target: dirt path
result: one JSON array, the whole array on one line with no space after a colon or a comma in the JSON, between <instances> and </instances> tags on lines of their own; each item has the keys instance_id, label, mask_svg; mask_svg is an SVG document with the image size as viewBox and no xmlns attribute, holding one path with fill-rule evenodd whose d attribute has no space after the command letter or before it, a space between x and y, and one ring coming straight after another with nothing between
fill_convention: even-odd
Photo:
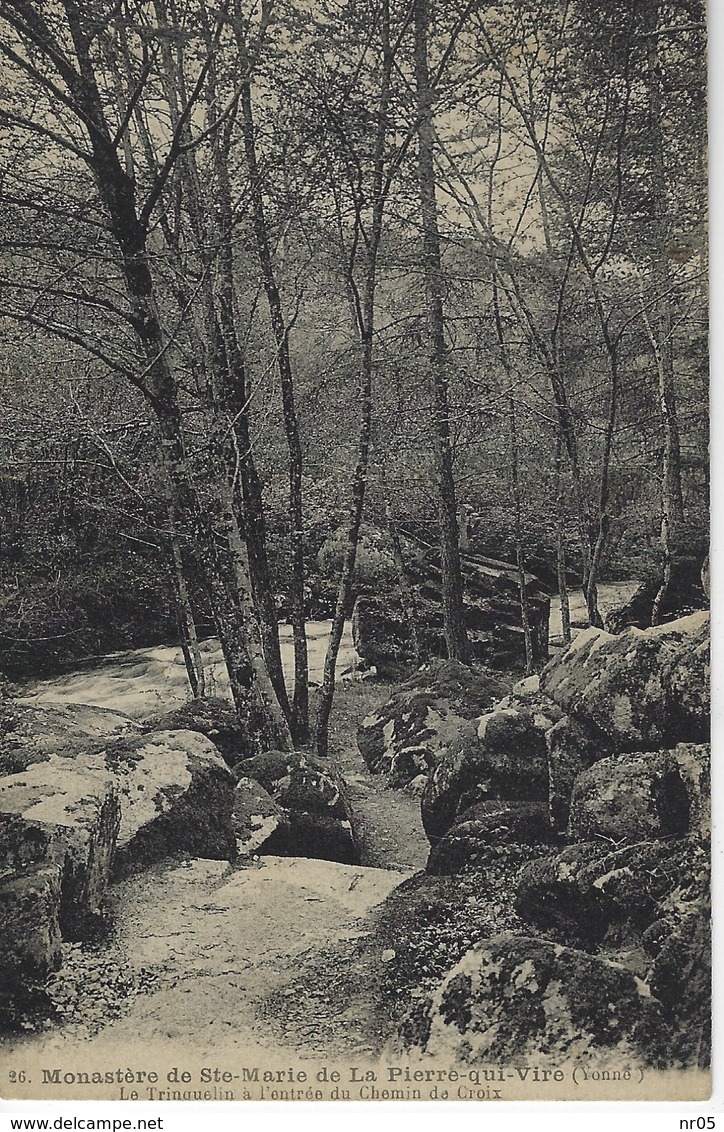
<instances>
[{"instance_id":1,"label":"dirt path","mask_svg":"<svg viewBox=\"0 0 724 1132\"><path fill-rule=\"evenodd\" d=\"M111 886L109 902L110 937L100 943L67 946L64 965L51 990L61 1015L61 1025L14 1039L11 1045L29 1045L47 1058L66 1059L79 1043L89 1056L106 1063L130 1044L141 1049L193 1048L195 1056L225 1049L265 1051L265 1056L336 1059L344 1056L369 1057L379 1049L378 993L380 960L368 943L375 930L377 909L403 880L424 867L429 847L421 824L419 798L387 788L382 780L369 774L356 748L349 745L335 760L347 782L362 848L362 867L298 858L262 857L252 865L195 859L165 861ZM384 688L363 694L384 697Z\"/></svg>"},{"instance_id":2,"label":"dirt path","mask_svg":"<svg viewBox=\"0 0 724 1132\"><path fill-rule=\"evenodd\" d=\"M370 914L408 874L294 858L267 857L252 865L236 869L225 862L198 860L164 862L114 885L110 896L115 933L103 946L74 948L72 967L60 975L55 993L66 997L66 1024L53 1032L22 1036L7 1043L10 1049L29 1046L49 1060L76 1058L80 1047L88 1057L108 1062L122 1049L154 1050L163 1046L193 1049L200 1058L222 1050L247 1050L287 1056L336 1058L345 1053L372 1054L376 1040L372 1028L373 984L355 968L359 942L373 929ZM123 972L122 983L109 987L109 972Z\"/></svg>"},{"instance_id":3,"label":"dirt path","mask_svg":"<svg viewBox=\"0 0 724 1132\"><path fill-rule=\"evenodd\" d=\"M417 871L424 868L430 847L422 825L419 795L413 795L403 790L392 790L377 776L369 775L357 750L349 750L338 759L339 768L349 788L356 828L361 845L363 865L376 868Z\"/></svg>"}]
</instances>

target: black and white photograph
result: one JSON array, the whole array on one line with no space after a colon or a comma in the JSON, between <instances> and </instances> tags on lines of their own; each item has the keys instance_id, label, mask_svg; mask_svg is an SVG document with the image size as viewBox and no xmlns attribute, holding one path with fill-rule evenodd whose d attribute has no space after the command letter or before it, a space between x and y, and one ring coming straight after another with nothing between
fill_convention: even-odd
<instances>
[{"instance_id":1,"label":"black and white photograph","mask_svg":"<svg viewBox=\"0 0 724 1132\"><path fill-rule=\"evenodd\" d=\"M706 1101L711 1095L710 487L707 16L704 0L0 0L0 1097L12 1101L467 1101Z\"/></svg>"}]
</instances>

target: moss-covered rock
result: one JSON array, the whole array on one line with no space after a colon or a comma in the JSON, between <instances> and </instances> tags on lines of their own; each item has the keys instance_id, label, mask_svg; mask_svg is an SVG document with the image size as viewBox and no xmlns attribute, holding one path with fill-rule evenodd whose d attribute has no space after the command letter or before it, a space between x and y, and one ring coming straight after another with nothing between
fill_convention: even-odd
<instances>
[{"instance_id":1,"label":"moss-covered rock","mask_svg":"<svg viewBox=\"0 0 724 1132\"><path fill-rule=\"evenodd\" d=\"M0 879L0 965L3 975L0 987L0 1023L12 1023L15 1011L38 996L47 977L61 965L60 911L62 870L58 863L44 866L26 866Z\"/></svg>"},{"instance_id":2,"label":"moss-covered rock","mask_svg":"<svg viewBox=\"0 0 724 1132\"><path fill-rule=\"evenodd\" d=\"M98 755L112 771L120 789L121 823L114 866L121 873L138 868L176 852L185 852L197 857L232 860L237 851L231 824L234 777L210 740L195 732L179 730L154 732L130 741L118 741L105 747Z\"/></svg>"},{"instance_id":3,"label":"moss-covered rock","mask_svg":"<svg viewBox=\"0 0 724 1132\"><path fill-rule=\"evenodd\" d=\"M234 773L259 783L284 814L284 821L279 824L265 844L263 853L327 859L349 864L359 863L359 848L355 834L353 814L344 780L329 762L308 753L297 751L290 752L268 751L237 764Z\"/></svg>"},{"instance_id":4,"label":"moss-covered rock","mask_svg":"<svg viewBox=\"0 0 724 1132\"><path fill-rule=\"evenodd\" d=\"M434 1057L439 1063L469 1065L505 1063L520 1057L541 1057L561 1063L571 1060L586 1064L660 1064L664 1032L660 1007L640 978L607 960L537 938L505 934L483 941L466 953L447 975L437 990L409 1013L388 1052Z\"/></svg>"},{"instance_id":5,"label":"moss-covered rock","mask_svg":"<svg viewBox=\"0 0 724 1132\"><path fill-rule=\"evenodd\" d=\"M568 846L558 854L528 864L522 870L516 886L515 909L525 923L554 934L557 940L573 946L594 949L605 944L615 947L640 943L650 926L665 915L672 895L689 882L696 845L687 839L643 842L611 851L600 843L588 842Z\"/></svg>"},{"instance_id":6,"label":"moss-covered rock","mask_svg":"<svg viewBox=\"0 0 724 1132\"><path fill-rule=\"evenodd\" d=\"M281 827L288 831L289 827L288 815L284 810L259 783L248 777L241 777L237 783L234 792L231 820L232 829L236 840L237 851L241 855L260 854L273 851L268 849L269 838Z\"/></svg>"},{"instance_id":7,"label":"moss-covered rock","mask_svg":"<svg viewBox=\"0 0 724 1132\"><path fill-rule=\"evenodd\" d=\"M484 866L492 846L505 845L526 846L551 843L553 836L547 804L503 801L482 802L464 812L447 833L432 847L425 870L432 875L452 874L469 865Z\"/></svg>"},{"instance_id":8,"label":"moss-covered rock","mask_svg":"<svg viewBox=\"0 0 724 1132\"><path fill-rule=\"evenodd\" d=\"M86 922L98 912L107 888L110 867L120 823L119 791L113 778L101 764L91 767L55 756L47 761L32 764L23 772L0 779L0 875L10 875L20 870L43 869L51 865L59 867L62 883L62 897L58 914L63 933L71 937L81 932Z\"/></svg>"},{"instance_id":9,"label":"moss-covered rock","mask_svg":"<svg viewBox=\"0 0 724 1132\"><path fill-rule=\"evenodd\" d=\"M20 773L34 763L46 761L56 754L76 756L92 749L94 744L110 738L140 734L139 725L122 713L84 704L47 704L33 706L9 699L0 707L0 775Z\"/></svg>"},{"instance_id":10,"label":"moss-covered rock","mask_svg":"<svg viewBox=\"0 0 724 1132\"><path fill-rule=\"evenodd\" d=\"M250 759L244 760L235 768L235 773L241 772L261 784L279 805L290 810L295 809L310 813L317 813L345 820L349 817L349 806L343 781L330 763L306 752L294 751L289 752L267 751Z\"/></svg>"},{"instance_id":11,"label":"moss-covered rock","mask_svg":"<svg viewBox=\"0 0 724 1132\"><path fill-rule=\"evenodd\" d=\"M573 717L566 715L556 723L546 734L546 743L548 756L550 817L554 828L560 832L566 832L568 825L571 796L575 780L585 770L601 759L613 754L611 746L599 731L585 726Z\"/></svg>"},{"instance_id":12,"label":"moss-covered rock","mask_svg":"<svg viewBox=\"0 0 724 1132\"><path fill-rule=\"evenodd\" d=\"M82 766L56 756L29 765L26 770L0 779L0 962L3 972L0 1017L10 1021L13 1010L31 1002L38 994L44 980L60 963L60 938L80 938L90 929L100 912L108 885L110 868L120 821L120 805L115 781L103 768Z\"/></svg>"},{"instance_id":13,"label":"moss-covered rock","mask_svg":"<svg viewBox=\"0 0 724 1132\"><path fill-rule=\"evenodd\" d=\"M649 980L652 992L662 1004L662 1010L669 1025L670 1043L670 1057L673 1064L694 1065L705 1068L709 1065L711 1056L711 1005L712 959L711 918L705 906L681 920L671 932L667 933L655 958Z\"/></svg>"},{"instance_id":14,"label":"moss-covered rock","mask_svg":"<svg viewBox=\"0 0 724 1132\"><path fill-rule=\"evenodd\" d=\"M438 661L425 666L403 683L386 703L364 719L357 732L358 747L371 772L389 774L391 785L404 785L421 773L430 773L464 729L465 723L478 717L507 692L508 688L499 678L483 670L475 670L455 661Z\"/></svg>"},{"instance_id":15,"label":"moss-covered rock","mask_svg":"<svg viewBox=\"0 0 724 1132\"><path fill-rule=\"evenodd\" d=\"M689 826L691 833L705 837L711 835L711 757L710 746L705 744L680 744L669 753L675 761L687 795L689 807Z\"/></svg>"},{"instance_id":16,"label":"moss-covered rock","mask_svg":"<svg viewBox=\"0 0 724 1132\"><path fill-rule=\"evenodd\" d=\"M548 803L549 788L546 734L561 716L560 708L544 697L533 695L524 698L513 696L506 698L474 724L469 724L448 752L443 755L430 778L422 800L422 817L426 832L433 843L445 834L464 811L481 801L502 800Z\"/></svg>"},{"instance_id":17,"label":"moss-covered rock","mask_svg":"<svg viewBox=\"0 0 724 1132\"><path fill-rule=\"evenodd\" d=\"M145 721L144 729L148 731L169 730L190 730L203 735L212 741L219 752L230 767L242 760L258 754L274 740L255 698L250 695L244 705L233 705L227 700L216 697L209 697L191 700L183 706L171 712L155 716Z\"/></svg>"},{"instance_id":18,"label":"moss-covered rock","mask_svg":"<svg viewBox=\"0 0 724 1132\"><path fill-rule=\"evenodd\" d=\"M597 837L609 840L613 844L630 843L670 836L681 836L689 830L689 801L677 760L668 752L624 754L599 761L575 780L570 804L569 835L572 841L586 841Z\"/></svg>"},{"instance_id":19,"label":"moss-covered rock","mask_svg":"<svg viewBox=\"0 0 724 1132\"><path fill-rule=\"evenodd\" d=\"M597 728L618 751L645 750L660 746L672 746L679 742L706 741L708 734L708 685L709 613L702 612L646 630L631 628L615 636L593 627L581 633L566 652L548 664L541 675L541 690L582 723Z\"/></svg>"}]
</instances>

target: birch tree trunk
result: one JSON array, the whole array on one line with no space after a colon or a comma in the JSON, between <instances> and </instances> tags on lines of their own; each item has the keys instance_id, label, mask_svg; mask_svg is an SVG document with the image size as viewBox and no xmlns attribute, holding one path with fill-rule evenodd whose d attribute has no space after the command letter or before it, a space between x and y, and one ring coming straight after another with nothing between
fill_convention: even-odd
<instances>
[{"instance_id":1,"label":"birch tree trunk","mask_svg":"<svg viewBox=\"0 0 724 1132\"><path fill-rule=\"evenodd\" d=\"M443 297L444 291L438 222L434 160L433 90L431 85L428 59L429 15L428 0L414 0L414 63L418 125L418 185L422 234L422 261L425 283L425 299L432 391L433 438L436 470L442 582L442 598L445 639L449 658L466 662L468 658L468 643L463 614L463 592L460 559L457 505L450 434L450 417L447 372L448 360L445 339Z\"/></svg>"},{"instance_id":2,"label":"birch tree trunk","mask_svg":"<svg viewBox=\"0 0 724 1132\"><path fill-rule=\"evenodd\" d=\"M257 160L251 89L251 82L242 85L241 102L244 147L250 183L250 193L255 239L277 352L277 365L280 377L285 432L289 456L289 517L291 548L291 563L290 618L293 630L295 675L292 714L292 728L296 742L303 744L309 739L309 709L308 664L304 594L305 571L304 558L303 501L303 458L295 404L293 372L289 347L289 334L283 315L281 298L275 274L263 200L262 185Z\"/></svg>"}]
</instances>

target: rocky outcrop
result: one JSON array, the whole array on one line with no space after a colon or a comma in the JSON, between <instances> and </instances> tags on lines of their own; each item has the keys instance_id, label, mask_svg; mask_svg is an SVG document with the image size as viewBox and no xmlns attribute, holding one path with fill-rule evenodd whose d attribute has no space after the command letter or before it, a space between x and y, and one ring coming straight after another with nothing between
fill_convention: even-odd
<instances>
[{"instance_id":1,"label":"rocky outcrop","mask_svg":"<svg viewBox=\"0 0 724 1132\"><path fill-rule=\"evenodd\" d=\"M468 726L451 748L440 760L429 780L422 801L422 817L426 832L432 841L444 835L463 812L480 801L503 800L547 803L549 790L546 734L561 717L561 710L552 702L534 692L528 695L511 696L504 699L491 711Z\"/></svg>"},{"instance_id":2,"label":"rocky outcrop","mask_svg":"<svg viewBox=\"0 0 724 1132\"><path fill-rule=\"evenodd\" d=\"M667 621L680 618L709 605L708 578L705 582L708 566L708 554L702 567L702 557L689 556L675 556L670 565L670 577L664 597L659 609L659 621ZM611 609L605 617L605 628L610 633L616 634L631 626L642 629L651 627L653 608L661 586L662 575L658 574L644 580L625 604Z\"/></svg>"},{"instance_id":3,"label":"rocky outcrop","mask_svg":"<svg viewBox=\"0 0 724 1132\"><path fill-rule=\"evenodd\" d=\"M14 1008L31 1004L40 993L44 982L61 964L60 914L62 870L57 863L45 866L27 866L0 877L0 966L4 974L0 990L0 1023L12 1023Z\"/></svg>"},{"instance_id":4,"label":"rocky outcrop","mask_svg":"<svg viewBox=\"0 0 724 1132\"><path fill-rule=\"evenodd\" d=\"M412 630L400 599L392 594L380 597L360 596L355 604L352 620L353 639L358 653L368 665L374 665L379 675L392 679L401 679L422 660L446 656L443 622L439 558L435 549L417 540L407 539L405 555L410 584L414 595L414 616L421 656L414 655ZM462 554L461 561L464 589L464 617L472 660L494 668L510 669L525 662L525 646L520 605L518 571L512 563ZM550 598L535 576L526 574L529 621L535 662L542 663L548 657Z\"/></svg>"},{"instance_id":5,"label":"rocky outcrop","mask_svg":"<svg viewBox=\"0 0 724 1132\"><path fill-rule=\"evenodd\" d=\"M430 773L464 730L466 722L477 718L485 708L490 707L507 691L505 684L488 672L474 670L456 661L446 660L426 665L401 685L387 702L364 719L357 732L358 747L371 772L387 774L392 786L405 785L420 774Z\"/></svg>"},{"instance_id":6,"label":"rocky outcrop","mask_svg":"<svg viewBox=\"0 0 724 1132\"><path fill-rule=\"evenodd\" d=\"M547 751L549 788L549 803L551 820L556 830L563 831L567 830L570 808L570 802L574 784L579 775L596 762L612 753L613 747L600 732L594 733L574 718L566 714L547 731L545 738Z\"/></svg>"},{"instance_id":7,"label":"rocky outcrop","mask_svg":"<svg viewBox=\"0 0 724 1132\"><path fill-rule=\"evenodd\" d=\"M690 833L703 838L709 837L711 833L711 752L709 744L680 744L669 753L675 762L687 796L688 804L688 824Z\"/></svg>"},{"instance_id":8,"label":"rocky outcrop","mask_svg":"<svg viewBox=\"0 0 724 1132\"><path fill-rule=\"evenodd\" d=\"M0 709L0 775L14 774L27 769L31 764L46 761L56 754L72 755L79 750L87 750L92 743L140 733L140 728L131 718L119 712L83 704L45 704L41 706L32 706L13 700L6 700Z\"/></svg>"},{"instance_id":9,"label":"rocky outcrop","mask_svg":"<svg viewBox=\"0 0 724 1132\"><path fill-rule=\"evenodd\" d=\"M231 858L237 853L230 822L234 779L210 740L188 731L164 732L145 737L120 724L123 737L99 744L96 726L104 725L95 715L90 733L65 734L63 745L45 733L42 745L16 743L15 758L24 750L29 765L23 771L0 778L0 949L7 978L0 1006L5 1013L35 994L60 960L60 939L84 938L101 912L112 872L126 872L179 851L215 858Z\"/></svg>"},{"instance_id":10,"label":"rocky outcrop","mask_svg":"<svg viewBox=\"0 0 724 1132\"><path fill-rule=\"evenodd\" d=\"M389 1052L428 1056L443 1064L505 1064L516 1058L536 1057L560 1064L570 1061L586 1064L645 1064L655 1060L664 1041L664 1026L659 1005L640 978L612 962L538 938L508 933L480 942L455 965L432 995L417 1005L403 1021Z\"/></svg>"},{"instance_id":11,"label":"rocky outcrop","mask_svg":"<svg viewBox=\"0 0 724 1132\"><path fill-rule=\"evenodd\" d=\"M237 781L234 793L231 820L232 828L236 841L237 852L242 856L269 852L268 845L270 839L281 827L288 829L289 824L288 816L284 810L259 783L248 777L242 777Z\"/></svg>"},{"instance_id":12,"label":"rocky outcrop","mask_svg":"<svg viewBox=\"0 0 724 1132\"><path fill-rule=\"evenodd\" d=\"M652 841L615 849L598 842L585 842L567 846L560 853L530 863L523 868L516 886L515 909L524 923L554 934L560 942L592 950L607 945L617 947L637 939L664 914L665 903L689 874L692 846L686 839Z\"/></svg>"},{"instance_id":13,"label":"rocky outcrop","mask_svg":"<svg viewBox=\"0 0 724 1132\"><path fill-rule=\"evenodd\" d=\"M307 753L269 751L237 764L234 772L241 778L250 779L259 784L283 813L284 819L271 834L263 849L265 853L323 859L349 864L359 864L359 848L354 830L352 811L343 779L327 762Z\"/></svg>"},{"instance_id":14,"label":"rocky outcrop","mask_svg":"<svg viewBox=\"0 0 724 1132\"><path fill-rule=\"evenodd\" d=\"M0 822L14 813L14 797L44 796L44 807L32 809L34 814L51 813L56 805L63 806L66 788L76 792L81 799L95 797L95 783L112 791L120 810L120 820L111 849L101 855L94 849L96 868L107 867L113 854L117 870L141 865L170 853L182 851L212 858L233 858L235 850L230 820L234 778L212 742L197 733L183 730L156 732L146 736L126 718L97 708L84 709L85 726L70 733L61 729L61 723L74 715L63 709L30 709L58 725L58 731L43 732L40 743L17 742L13 758L27 762L27 771L0 779ZM98 741L98 732L110 725L112 729L108 742ZM78 810L72 802L74 816Z\"/></svg>"},{"instance_id":15,"label":"rocky outcrop","mask_svg":"<svg viewBox=\"0 0 724 1132\"><path fill-rule=\"evenodd\" d=\"M427 872L434 875L455 874L467 865L483 865L491 847L502 845L526 846L550 843L554 837L546 803L530 803L510 801L481 802L463 813L447 833L432 847L426 867Z\"/></svg>"},{"instance_id":16,"label":"rocky outcrop","mask_svg":"<svg viewBox=\"0 0 724 1132\"><path fill-rule=\"evenodd\" d=\"M569 836L572 841L583 841L598 838L617 844L684 835L689 829L689 801L677 760L668 752L624 754L602 760L578 776L574 783L570 807Z\"/></svg>"},{"instance_id":17,"label":"rocky outcrop","mask_svg":"<svg viewBox=\"0 0 724 1132\"><path fill-rule=\"evenodd\" d=\"M547 939L511 936L479 945L448 974L438 990L402 1024L404 1050L477 1062L494 1061L535 1050L562 1056L605 1056L609 1021L617 1049L647 1065L707 1065L709 1055L710 905L709 886L710 778L708 746L699 740L707 733L709 617L703 612L648 630L629 629L617 636L589 629L539 677L519 683L511 695L472 725L440 759L422 795L423 820L432 844L429 872L483 878L493 859L504 860L515 891L514 910L528 933L544 933ZM587 983L601 991L603 1030L572 1009L592 1000ZM528 841L534 858L521 866ZM556 851L554 844L565 838L571 843Z\"/></svg>"},{"instance_id":18,"label":"rocky outcrop","mask_svg":"<svg viewBox=\"0 0 724 1132\"><path fill-rule=\"evenodd\" d=\"M24 772L0 778L0 954L3 970L0 1016L9 1020L15 1005L34 999L50 972L59 966L61 936L78 939L88 930L101 908L108 884L110 865L120 821L120 808L116 784L111 776L101 770L75 767L72 763L56 757L30 765Z\"/></svg>"},{"instance_id":19,"label":"rocky outcrop","mask_svg":"<svg viewBox=\"0 0 724 1132\"><path fill-rule=\"evenodd\" d=\"M101 766L76 765L73 761L55 756L47 761L30 765L26 771L0 779L0 875L7 879L24 871L28 878L33 870L58 868L62 890L62 898L58 912L60 925L66 935L73 936L82 931L86 922L98 912L107 888L110 866L120 822L119 790L113 777Z\"/></svg>"},{"instance_id":20,"label":"rocky outcrop","mask_svg":"<svg viewBox=\"0 0 724 1132\"><path fill-rule=\"evenodd\" d=\"M594 627L581 633L566 652L545 668L540 679L541 690L581 724L601 735L618 751L650 750L660 746L674 746L677 742L706 741L708 734L708 689L709 613L701 612L685 618L642 631L631 627L616 637Z\"/></svg>"}]
</instances>

